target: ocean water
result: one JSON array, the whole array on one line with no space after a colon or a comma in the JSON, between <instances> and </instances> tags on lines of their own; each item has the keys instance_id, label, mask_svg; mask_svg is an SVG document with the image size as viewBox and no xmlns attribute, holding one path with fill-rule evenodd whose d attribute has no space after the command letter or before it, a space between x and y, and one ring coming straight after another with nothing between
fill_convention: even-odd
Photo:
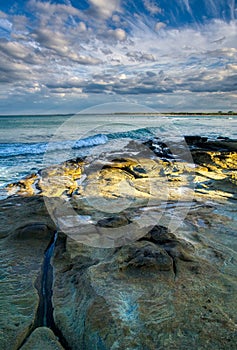
<instances>
[{"instance_id":1,"label":"ocean water","mask_svg":"<svg viewBox=\"0 0 237 350\"><path fill-rule=\"evenodd\" d=\"M237 116L168 116L124 114L103 114L93 115L77 114L78 115L26 116L0 116L0 188L9 183L17 181L27 175L54 163L59 163L65 160L79 156L87 156L99 149L101 156L103 156L103 151L108 151L111 149L118 149L123 145L122 141L130 139L144 141L157 137L164 140L171 139L182 139L184 135L199 135L214 138L221 136L237 139Z\"/></svg>"}]
</instances>

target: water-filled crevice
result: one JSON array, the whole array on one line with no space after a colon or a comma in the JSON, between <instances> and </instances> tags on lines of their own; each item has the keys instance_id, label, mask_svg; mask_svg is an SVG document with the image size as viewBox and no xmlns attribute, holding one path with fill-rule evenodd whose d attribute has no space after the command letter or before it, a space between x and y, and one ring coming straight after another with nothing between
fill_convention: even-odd
<instances>
[{"instance_id":1,"label":"water-filled crevice","mask_svg":"<svg viewBox=\"0 0 237 350\"><path fill-rule=\"evenodd\" d=\"M54 325L53 313L52 298L53 273L53 269L51 263L51 258L54 252L54 250L58 235L56 231L45 252L44 257L41 274L41 282L38 287L39 297L39 304L37 312L36 322L35 327L47 327L52 328Z\"/></svg>"},{"instance_id":2,"label":"water-filled crevice","mask_svg":"<svg viewBox=\"0 0 237 350\"><path fill-rule=\"evenodd\" d=\"M27 340L35 329L39 327L47 327L51 329L54 333L65 350L71 350L67 342L62 333L57 327L54 321L53 312L52 296L53 294L53 267L51 264L51 259L54 253L55 247L57 240L58 236L58 232L56 231L53 236L44 254L44 258L42 266L41 272L35 284L37 290L39 295L39 301L38 308L36 314L35 320L30 328L28 333L18 348L19 350L25 344Z\"/></svg>"}]
</instances>

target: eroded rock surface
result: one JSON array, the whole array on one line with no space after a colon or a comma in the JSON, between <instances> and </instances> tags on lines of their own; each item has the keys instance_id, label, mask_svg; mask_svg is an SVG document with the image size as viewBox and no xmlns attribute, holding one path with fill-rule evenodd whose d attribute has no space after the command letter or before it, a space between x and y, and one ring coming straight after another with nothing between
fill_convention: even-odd
<instances>
[{"instance_id":1,"label":"eroded rock surface","mask_svg":"<svg viewBox=\"0 0 237 350\"><path fill-rule=\"evenodd\" d=\"M35 326L37 322L37 313L39 298L37 287L39 283L41 272L41 266L44 256L44 252L48 245L53 233L52 226L50 228L50 219L46 216L42 216L43 210L39 219L39 213L36 213L36 208L42 204L35 200L26 200L22 199L13 199L1 202L1 211L4 215L5 220L1 220L1 230L4 236L8 233L8 236L0 240L1 250L1 309L0 326L1 330L0 337L0 348L6 350L17 349ZM35 205L32 211L32 205Z\"/></svg>"},{"instance_id":2,"label":"eroded rock surface","mask_svg":"<svg viewBox=\"0 0 237 350\"><path fill-rule=\"evenodd\" d=\"M61 166L55 166L33 175L9 187L9 193L13 196L0 202L1 227L0 233L2 273L1 282L1 310L0 317L1 329L0 348L5 350L26 349L59 349L63 346L52 331L37 324L37 311L39 304L38 288L44 255L57 224L59 233L53 260L54 275L52 303L55 326L67 344L64 348L75 350L100 350L217 349L235 349L237 332L236 304L237 300L237 259L236 174L237 170L236 141L220 139L215 142L202 138L186 138L194 160L192 164L185 159L175 159L165 144L158 141L147 143L147 147L152 150L154 156L148 157L137 149L136 157L131 157L131 147L136 148L133 141L121 155L91 162L79 159L66 162Z\"/></svg>"},{"instance_id":3,"label":"eroded rock surface","mask_svg":"<svg viewBox=\"0 0 237 350\"><path fill-rule=\"evenodd\" d=\"M62 350L64 349L59 342L52 331L48 328L44 327L38 327L30 336L27 340L25 344L19 349L22 350L44 350L42 349L49 350Z\"/></svg>"},{"instance_id":4,"label":"eroded rock surface","mask_svg":"<svg viewBox=\"0 0 237 350\"><path fill-rule=\"evenodd\" d=\"M55 292L53 297L56 324L63 330L64 336L69 335L71 349L188 349L192 348L215 349L235 349L236 323L235 306L237 299L235 290L237 286L236 273L237 254L231 248L210 239L210 234L215 235L215 227L208 227L209 236L206 240L202 232L200 240L198 230L179 231L179 237L171 233L164 226L156 226L146 236L130 245L115 249L102 249L90 248L63 237L54 260L55 274ZM190 215L187 226L191 225L194 218ZM229 235L234 233L228 225L224 226L230 230Z\"/></svg>"}]
</instances>

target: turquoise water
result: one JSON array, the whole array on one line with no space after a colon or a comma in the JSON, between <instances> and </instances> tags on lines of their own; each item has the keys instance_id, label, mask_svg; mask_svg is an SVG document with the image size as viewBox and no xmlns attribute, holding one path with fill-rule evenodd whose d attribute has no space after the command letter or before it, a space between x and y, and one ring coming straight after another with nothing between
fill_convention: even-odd
<instances>
[{"instance_id":1,"label":"turquoise water","mask_svg":"<svg viewBox=\"0 0 237 350\"><path fill-rule=\"evenodd\" d=\"M8 183L16 181L23 177L48 165L55 161L59 163L63 160L77 156L83 156L87 155L98 146L103 147L107 151L110 149L111 145L119 147L121 139L133 139L143 141L157 137L165 139L170 138L182 138L183 135L196 135L207 136L211 138L222 136L233 138L237 138L237 116L220 116L199 116L183 116L175 117L171 116L133 115L114 115L110 114L102 115L85 115L80 114L63 116L62 115L46 116L5 116L0 117L0 188ZM48 153L52 153L54 156L50 158Z\"/></svg>"}]
</instances>

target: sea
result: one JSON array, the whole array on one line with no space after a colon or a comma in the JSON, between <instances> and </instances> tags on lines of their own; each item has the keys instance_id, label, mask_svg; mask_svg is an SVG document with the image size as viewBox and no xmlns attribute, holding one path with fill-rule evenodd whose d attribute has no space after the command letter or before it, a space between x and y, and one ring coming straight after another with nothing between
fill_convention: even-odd
<instances>
[{"instance_id":1,"label":"sea","mask_svg":"<svg viewBox=\"0 0 237 350\"><path fill-rule=\"evenodd\" d=\"M18 181L28 175L52 164L57 164L76 157L85 157L98 150L102 159L105 152L112 150L116 151L130 140L136 140L143 142L157 137L164 141L168 139L181 139L186 135L199 135L214 139L220 136L237 139L237 116L194 115L178 115L180 116L151 114L120 114L112 113L110 114L85 114L63 115L34 115L0 116L0 189L4 188L7 184Z\"/></svg>"}]
</instances>

